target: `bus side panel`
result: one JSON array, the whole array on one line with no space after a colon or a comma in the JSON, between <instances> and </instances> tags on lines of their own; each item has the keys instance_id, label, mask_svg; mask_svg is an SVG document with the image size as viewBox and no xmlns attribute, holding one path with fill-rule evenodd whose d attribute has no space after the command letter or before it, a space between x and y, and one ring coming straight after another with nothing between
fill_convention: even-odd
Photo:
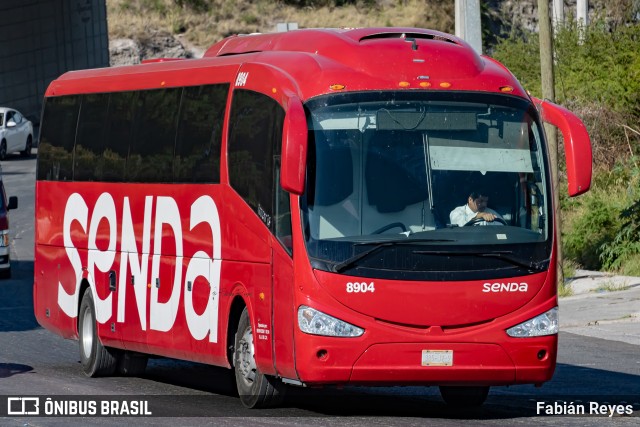
<instances>
[{"instance_id":1,"label":"bus side panel","mask_svg":"<svg viewBox=\"0 0 640 427\"><path fill-rule=\"evenodd\" d=\"M294 356L294 328L297 323L295 316L294 294L293 263L292 259L276 240L273 245L273 293L275 297L273 301L273 342L276 370L280 376L293 379L297 379Z\"/></svg>"},{"instance_id":2,"label":"bus side panel","mask_svg":"<svg viewBox=\"0 0 640 427\"><path fill-rule=\"evenodd\" d=\"M58 267L61 263L65 264L66 256L65 249L37 244L35 248L34 277L34 313L39 324L45 328L65 338L77 338L77 330L76 319L69 316L62 312L58 304L58 297L59 277L58 273L64 271L68 273L70 269L62 270ZM70 274L63 274L69 278ZM69 280L62 280L64 284Z\"/></svg>"},{"instance_id":3,"label":"bus side panel","mask_svg":"<svg viewBox=\"0 0 640 427\"><path fill-rule=\"evenodd\" d=\"M267 243L257 244L256 236L238 233L237 219L230 225L223 209L222 187L218 185L150 185L128 184L38 182L38 211L36 253L35 310L39 320L44 326L66 337L75 337L80 295L80 282L84 277L91 283L98 316L98 333L105 345L206 362L226 365L226 333L228 313L220 311L228 305L220 301L224 289L220 289L221 275L226 275L222 257L228 259L226 252L237 254L240 246L251 263L264 266L261 274L249 274L247 281L259 283L265 288L251 290L252 294L265 293L265 305L270 303L270 251ZM268 233L263 224L261 230ZM262 352L270 359L271 354ZM228 281L238 280L232 276Z\"/></svg>"},{"instance_id":4,"label":"bus side panel","mask_svg":"<svg viewBox=\"0 0 640 427\"><path fill-rule=\"evenodd\" d=\"M227 186L224 207L227 221L224 223L223 240L226 244L223 271L224 282L229 282L230 287L238 286L245 290L242 296L245 301L250 300L252 304L248 306L253 331L256 363L261 372L265 374L275 374L272 351L272 341L273 337L271 315L272 303L271 282L272 284L270 232L260 218L234 190Z\"/></svg>"}]
</instances>

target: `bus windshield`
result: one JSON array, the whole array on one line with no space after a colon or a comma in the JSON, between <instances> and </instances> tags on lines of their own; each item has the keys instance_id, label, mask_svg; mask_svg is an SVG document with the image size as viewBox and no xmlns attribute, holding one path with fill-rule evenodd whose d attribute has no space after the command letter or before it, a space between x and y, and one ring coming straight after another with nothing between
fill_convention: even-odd
<instances>
[{"instance_id":1,"label":"bus windshield","mask_svg":"<svg viewBox=\"0 0 640 427\"><path fill-rule=\"evenodd\" d=\"M305 105L309 112L309 149L306 190L300 202L307 250L315 268L368 277L450 280L455 277L473 279L532 273L546 268L550 254L552 229L547 171L542 129L537 113L530 102L514 96L479 93L405 91L337 94L312 99ZM496 218L492 221L475 219L478 210L490 213ZM471 200L487 206L471 205Z\"/></svg>"}]
</instances>

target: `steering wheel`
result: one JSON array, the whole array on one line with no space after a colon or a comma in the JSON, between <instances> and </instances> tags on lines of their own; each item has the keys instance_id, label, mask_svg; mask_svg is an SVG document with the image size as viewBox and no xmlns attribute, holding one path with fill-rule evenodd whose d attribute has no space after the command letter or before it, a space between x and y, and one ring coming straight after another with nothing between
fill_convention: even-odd
<instances>
[{"instance_id":1,"label":"steering wheel","mask_svg":"<svg viewBox=\"0 0 640 427\"><path fill-rule=\"evenodd\" d=\"M371 233L374 234L378 234L383 233L383 232L397 227L401 228L403 232L406 232L407 230L406 226L403 223L399 222L396 222L389 224L378 229Z\"/></svg>"},{"instance_id":2,"label":"steering wheel","mask_svg":"<svg viewBox=\"0 0 640 427\"><path fill-rule=\"evenodd\" d=\"M481 218L473 218L464 225L465 226L473 226L478 224L478 223L486 221L485 219ZM507 225L507 224L504 219L497 217L496 216L493 222L498 222L502 224L503 225Z\"/></svg>"}]
</instances>

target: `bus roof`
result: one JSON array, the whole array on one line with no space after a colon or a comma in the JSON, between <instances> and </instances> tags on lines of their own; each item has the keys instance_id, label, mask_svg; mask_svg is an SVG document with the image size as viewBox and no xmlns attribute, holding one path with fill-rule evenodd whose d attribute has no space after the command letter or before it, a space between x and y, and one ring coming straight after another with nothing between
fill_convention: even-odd
<instances>
[{"instance_id":1,"label":"bus roof","mask_svg":"<svg viewBox=\"0 0 640 427\"><path fill-rule=\"evenodd\" d=\"M145 89L217 83L233 83L240 68L252 64L259 64L278 71L292 82L302 100L337 91L388 90L402 89L411 90L449 90L503 92L528 98L527 94L511 73L502 65L488 57L479 55L463 40L451 35L437 31L412 28L362 28L358 29L306 29L280 33L231 36L210 47L201 59L176 60L168 61L156 60L137 65L68 72L52 83L45 96L68 94Z\"/></svg>"}]
</instances>

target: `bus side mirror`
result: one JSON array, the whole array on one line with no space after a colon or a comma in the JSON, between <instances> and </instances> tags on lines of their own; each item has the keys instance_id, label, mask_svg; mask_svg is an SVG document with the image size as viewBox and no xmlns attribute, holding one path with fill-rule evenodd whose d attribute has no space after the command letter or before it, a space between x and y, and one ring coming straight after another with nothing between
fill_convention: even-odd
<instances>
[{"instance_id":1,"label":"bus side mirror","mask_svg":"<svg viewBox=\"0 0 640 427\"><path fill-rule=\"evenodd\" d=\"M562 133L564 140L568 186L568 193L571 197L576 196L585 192L590 188L592 172L592 149L589 135L583 122L574 114L563 107L553 103L533 98L540 111L542 120L558 128Z\"/></svg>"},{"instance_id":2,"label":"bus side mirror","mask_svg":"<svg viewBox=\"0 0 640 427\"><path fill-rule=\"evenodd\" d=\"M18 200L17 196L10 196L9 199L8 203L7 210L13 210L18 208Z\"/></svg>"},{"instance_id":3,"label":"bus side mirror","mask_svg":"<svg viewBox=\"0 0 640 427\"><path fill-rule=\"evenodd\" d=\"M307 152L307 138L308 132L305 112L302 103L297 97L293 97L289 101L288 107L284 121L282 147L280 184L284 190L293 194L300 195L303 193L305 184Z\"/></svg>"}]
</instances>

